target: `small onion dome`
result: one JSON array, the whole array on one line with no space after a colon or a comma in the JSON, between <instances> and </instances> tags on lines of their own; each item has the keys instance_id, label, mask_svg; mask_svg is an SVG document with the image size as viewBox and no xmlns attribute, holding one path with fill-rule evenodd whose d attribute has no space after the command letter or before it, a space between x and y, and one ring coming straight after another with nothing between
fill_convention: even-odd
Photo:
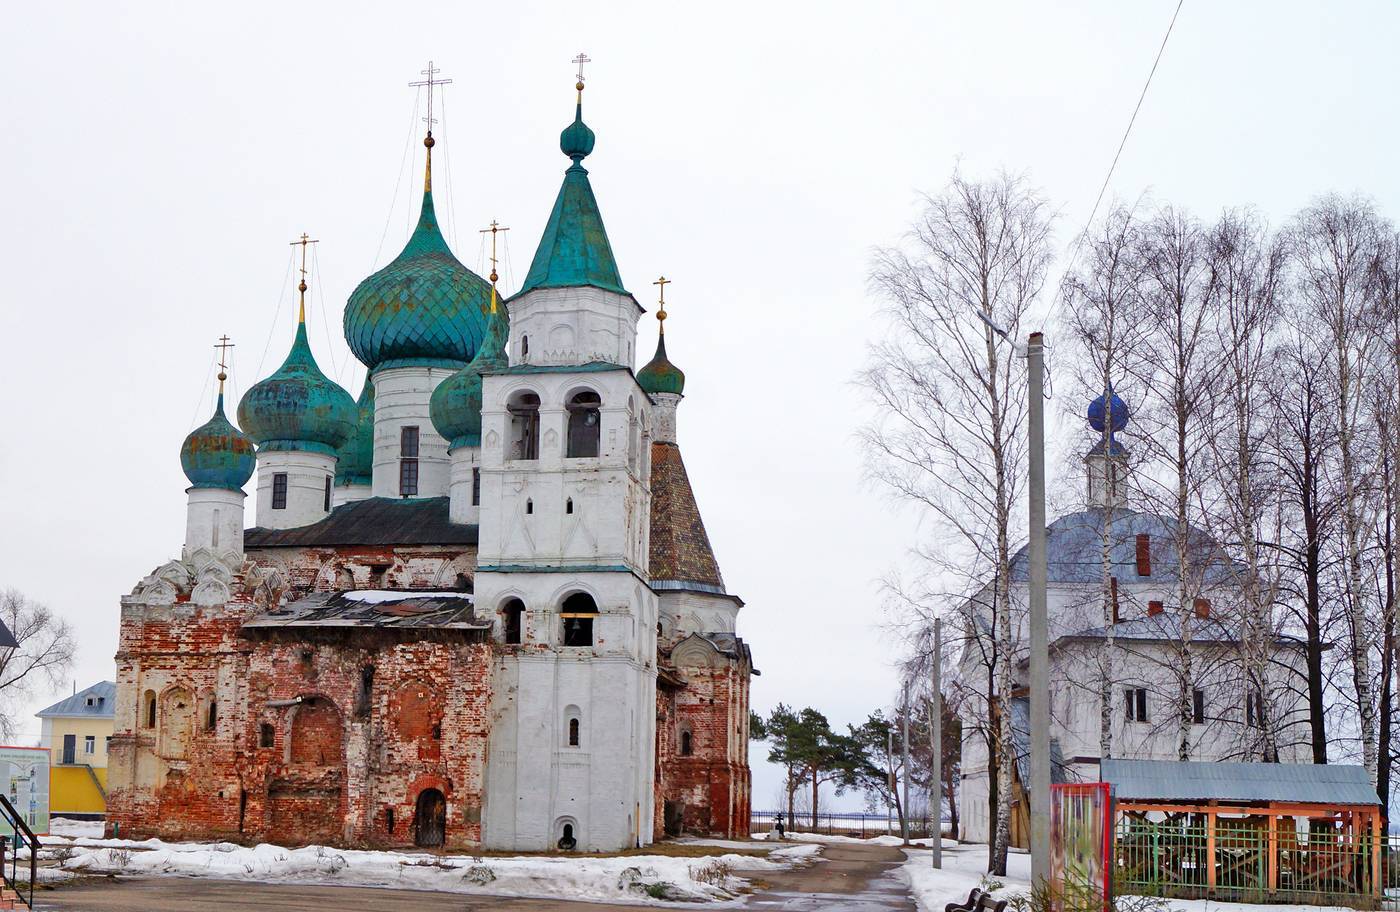
<instances>
[{"instance_id":1,"label":"small onion dome","mask_svg":"<svg viewBox=\"0 0 1400 912\"><path fill-rule=\"evenodd\" d=\"M355 432L337 452L337 463L335 481L336 485L368 485L372 483L374 428L374 387L368 375L357 403L359 417Z\"/></svg>"},{"instance_id":2,"label":"small onion dome","mask_svg":"<svg viewBox=\"0 0 1400 912\"><path fill-rule=\"evenodd\" d=\"M659 336L656 353L652 360L637 373L637 380L642 389L650 395L665 393L681 395L684 389L685 377L684 373L668 360L664 340L664 333Z\"/></svg>"},{"instance_id":3,"label":"small onion dome","mask_svg":"<svg viewBox=\"0 0 1400 912\"><path fill-rule=\"evenodd\" d=\"M502 369L508 365L506 350L508 331L508 320L502 303L495 312L489 315L486 336L479 351L470 364L447 378L435 388L430 401L430 415L433 425L440 435L449 441L449 449L467 446L481 446L483 373Z\"/></svg>"},{"instance_id":4,"label":"small onion dome","mask_svg":"<svg viewBox=\"0 0 1400 912\"><path fill-rule=\"evenodd\" d=\"M1108 390L1109 398L1109 406L1105 409L1105 397L1101 394L1089 404L1087 412L1088 423L1093 430L1103 433L1105 426L1105 416L1107 411L1113 433L1122 431L1128 422L1129 414L1129 409L1126 403L1112 391L1111 385Z\"/></svg>"},{"instance_id":5,"label":"small onion dome","mask_svg":"<svg viewBox=\"0 0 1400 912\"><path fill-rule=\"evenodd\" d=\"M581 99L576 108L576 119L560 133L560 147L562 152L576 163L591 154L595 145L595 134L581 119Z\"/></svg>"},{"instance_id":6,"label":"small onion dome","mask_svg":"<svg viewBox=\"0 0 1400 912\"><path fill-rule=\"evenodd\" d=\"M425 190L419 223L402 252L391 263L361 282L348 299L343 321L344 335L352 351L370 370L418 365L458 368L472 360L485 332L485 312L491 286L456 259L439 230L430 189Z\"/></svg>"},{"instance_id":7,"label":"small onion dome","mask_svg":"<svg viewBox=\"0 0 1400 912\"><path fill-rule=\"evenodd\" d=\"M254 441L235 427L225 416L223 392L219 392L216 410L210 420L186 436L180 450L180 459L183 470L193 487L232 490L240 490L252 477L256 464Z\"/></svg>"},{"instance_id":8,"label":"small onion dome","mask_svg":"<svg viewBox=\"0 0 1400 912\"><path fill-rule=\"evenodd\" d=\"M275 373L248 389L239 404L238 415L241 424L263 450L298 450L333 455L355 433L358 415L355 402L344 389L326 377L319 369L310 350L304 323L299 323L294 344L285 362Z\"/></svg>"}]
</instances>

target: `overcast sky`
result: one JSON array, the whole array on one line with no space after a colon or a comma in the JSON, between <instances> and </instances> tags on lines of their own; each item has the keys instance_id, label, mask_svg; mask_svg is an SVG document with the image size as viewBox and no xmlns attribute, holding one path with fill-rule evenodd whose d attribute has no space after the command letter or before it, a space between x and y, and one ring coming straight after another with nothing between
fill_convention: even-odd
<instances>
[{"instance_id":1,"label":"overcast sky","mask_svg":"<svg viewBox=\"0 0 1400 912\"><path fill-rule=\"evenodd\" d=\"M484 274L478 230L494 218L511 227L506 292L523 278L567 163L556 143L573 110L573 55L588 52L585 116L598 138L588 166L625 284L651 310L657 274L670 277L668 351L689 379L679 422L681 444L728 587L748 602L738 622L761 670L751 701L763 713L779 701L822 708L837 723L856 721L894 696L896 646L886 634L877 583L921 533L916 519L864 483L855 432L867 411L853 378L880 323L864 282L872 246L895 242L916 213L918 192L939 189L958 163L970 175L1024 169L1057 209L1060 258L1088 215L1174 9L1176 0L1075 3L777 3L223 4L34 3L9 6L0 46L0 181L0 315L0 587L12 585L71 619L80 634L77 686L113 676L120 594L181 549L185 509L178 445L211 411L213 341L225 332L235 339L232 399L281 362L294 330L288 242L305 230L320 241L309 324L319 364L355 395L364 377L339 333L344 299L360 280L398 253L417 209L422 154L412 81L431 57L452 80L439 116L438 211L459 258ZM1186 2L1111 185L1110 198L1151 194L1211 217L1223 207L1250 203L1278 223L1320 191L1362 189L1396 214L1395 44L1400 10L1394 3ZM754 807L774 805L778 777L756 769ZM643 317L638 351L653 349L656 321ZM1050 485L1078 490L1080 479L1065 468ZM1075 428L1061 416L1060 437L1074 443ZM35 709L70 690L36 694Z\"/></svg>"}]
</instances>

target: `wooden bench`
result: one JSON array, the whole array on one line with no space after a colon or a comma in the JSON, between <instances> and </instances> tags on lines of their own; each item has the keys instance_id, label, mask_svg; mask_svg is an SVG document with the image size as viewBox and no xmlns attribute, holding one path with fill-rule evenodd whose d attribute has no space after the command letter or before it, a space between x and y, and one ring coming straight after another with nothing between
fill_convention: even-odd
<instances>
[{"instance_id":1,"label":"wooden bench","mask_svg":"<svg viewBox=\"0 0 1400 912\"><path fill-rule=\"evenodd\" d=\"M972 888L966 901L962 903L950 903L945 906L945 912L1004 912L1008 904L1007 900L997 900L979 888Z\"/></svg>"}]
</instances>

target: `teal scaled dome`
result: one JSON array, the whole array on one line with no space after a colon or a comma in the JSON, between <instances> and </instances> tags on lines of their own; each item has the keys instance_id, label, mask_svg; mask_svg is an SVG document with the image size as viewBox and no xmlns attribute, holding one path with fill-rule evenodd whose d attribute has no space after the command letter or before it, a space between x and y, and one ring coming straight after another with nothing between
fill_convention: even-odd
<instances>
[{"instance_id":1,"label":"teal scaled dome","mask_svg":"<svg viewBox=\"0 0 1400 912\"><path fill-rule=\"evenodd\" d=\"M372 483L374 430L374 388L370 378L366 377L365 384L357 401L358 419L355 431L341 448L337 450L337 462L335 480L336 485L368 485Z\"/></svg>"},{"instance_id":2,"label":"teal scaled dome","mask_svg":"<svg viewBox=\"0 0 1400 912\"><path fill-rule=\"evenodd\" d=\"M438 228L430 185L425 190L419 223L402 252L395 260L360 283L349 298L344 314L344 335L352 351L370 370L417 365L459 368L473 358L485 332L485 311L491 286L456 259Z\"/></svg>"},{"instance_id":3,"label":"teal scaled dome","mask_svg":"<svg viewBox=\"0 0 1400 912\"><path fill-rule=\"evenodd\" d=\"M430 417L435 428L449 443L449 450L464 446L480 446L482 422L482 390L484 373L505 368L508 364L506 353L508 334L508 317L503 303L488 318L486 337L479 351L470 364L450 376L435 388L430 401Z\"/></svg>"},{"instance_id":4,"label":"teal scaled dome","mask_svg":"<svg viewBox=\"0 0 1400 912\"><path fill-rule=\"evenodd\" d=\"M256 464L254 442L230 423L224 413L224 398L221 390L218 396L216 409L210 420L186 436L180 450L180 461L184 472L194 488L240 490L252 477Z\"/></svg>"},{"instance_id":5,"label":"teal scaled dome","mask_svg":"<svg viewBox=\"0 0 1400 912\"><path fill-rule=\"evenodd\" d=\"M639 371L636 378L642 389L650 395L661 393L682 395L685 382L685 375L681 370L669 361L665 346L664 333L659 338L656 353L652 360Z\"/></svg>"},{"instance_id":6,"label":"teal scaled dome","mask_svg":"<svg viewBox=\"0 0 1400 912\"><path fill-rule=\"evenodd\" d=\"M239 422L263 450L297 450L334 455L356 431L358 412L355 402L343 388L329 379L320 371L310 350L304 322L299 322L293 346L285 362L275 373L248 389L238 407Z\"/></svg>"}]
</instances>

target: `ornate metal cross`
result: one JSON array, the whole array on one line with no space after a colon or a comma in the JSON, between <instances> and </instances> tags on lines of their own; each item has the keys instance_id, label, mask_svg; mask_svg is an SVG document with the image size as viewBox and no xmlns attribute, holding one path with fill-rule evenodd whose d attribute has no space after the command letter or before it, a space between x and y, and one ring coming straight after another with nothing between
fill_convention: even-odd
<instances>
[{"instance_id":1,"label":"ornate metal cross","mask_svg":"<svg viewBox=\"0 0 1400 912\"><path fill-rule=\"evenodd\" d=\"M571 61L578 65L577 79L581 84L584 80L583 67L585 63L590 63L591 59L586 56L582 51Z\"/></svg>"},{"instance_id":2,"label":"ornate metal cross","mask_svg":"<svg viewBox=\"0 0 1400 912\"><path fill-rule=\"evenodd\" d=\"M436 79L435 75L442 70L435 68L434 62L430 59L427 69L420 71L420 74L426 76L425 80L410 82L410 87L419 87L426 86L428 90L427 95L427 116L422 120L429 125L427 132L431 133L432 124L437 122L433 117L433 86L438 85L444 85L453 83L452 78Z\"/></svg>"},{"instance_id":3,"label":"ornate metal cross","mask_svg":"<svg viewBox=\"0 0 1400 912\"><path fill-rule=\"evenodd\" d=\"M494 284L498 278L496 267L498 262L497 257L497 233L510 230L509 227L500 226L497 220L493 219L489 227L485 229L481 229L479 233L491 233L491 250L490 261L492 265L490 279Z\"/></svg>"}]
</instances>

